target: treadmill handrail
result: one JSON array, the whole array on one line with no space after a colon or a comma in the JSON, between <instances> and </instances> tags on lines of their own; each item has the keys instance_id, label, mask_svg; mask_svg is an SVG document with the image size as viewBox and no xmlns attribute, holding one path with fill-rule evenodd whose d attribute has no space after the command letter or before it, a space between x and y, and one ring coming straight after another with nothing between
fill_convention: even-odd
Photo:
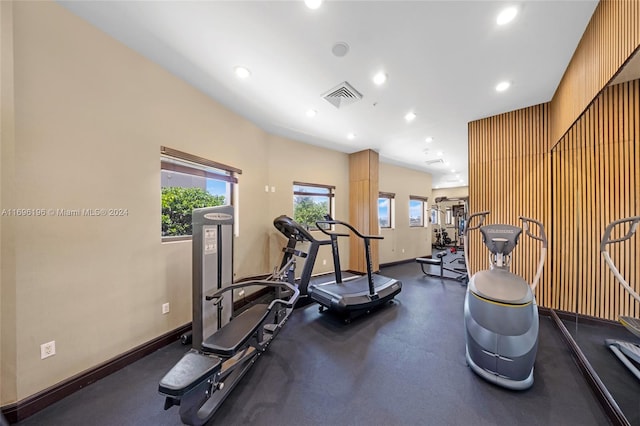
<instances>
[{"instance_id":1,"label":"treadmill handrail","mask_svg":"<svg viewBox=\"0 0 640 426\"><path fill-rule=\"evenodd\" d=\"M381 240L385 238L380 235L365 235L361 233L350 224L338 220L330 219L317 221L316 224L322 232L330 236L333 231L329 231L322 228L321 224L340 225L347 227L349 229L360 238L364 240L368 284L369 290L369 294L371 297L376 296L376 292L372 274L373 274L372 267L370 243L370 239L377 239ZM336 251L335 244L337 244L337 238L331 237ZM338 277L339 271L336 269L336 276ZM348 234L343 235L348 237ZM336 265L336 268L340 267Z\"/></svg>"},{"instance_id":2,"label":"treadmill handrail","mask_svg":"<svg viewBox=\"0 0 640 426\"><path fill-rule=\"evenodd\" d=\"M355 234L359 237L363 239L377 239L381 240L385 238L381 235L365 235L361 233L351 225L345 222L337 220L322 220L320 221L316 221L316 224L321 231L326 234L330 235L334 233L339 236L348 236L348 234L341 234L334 231L329 231L324 229L319 225L323 224L336 225L342 225L348 228Z\"/></svg>"},{"instance_id":3,"label":"treadmill handrail","mask_svg":"<svg viewBox=\"0 0 640 426\"><path fill-rule=\"evenodd\" d=\"M625 241L631 238L634 234L640 222L640 216L632 216L634 217L625 218L613 221L606 228L601 242L600 249L605 261L617 280L632 297L640 304L640 296L628 283L620 273L618 269L613 262L607 249L607 245ZM627 222L631 222L631 225L629 229L623 237L615 239L611 239L611 233L614 227Z\"/></svg>"}]
</instances>

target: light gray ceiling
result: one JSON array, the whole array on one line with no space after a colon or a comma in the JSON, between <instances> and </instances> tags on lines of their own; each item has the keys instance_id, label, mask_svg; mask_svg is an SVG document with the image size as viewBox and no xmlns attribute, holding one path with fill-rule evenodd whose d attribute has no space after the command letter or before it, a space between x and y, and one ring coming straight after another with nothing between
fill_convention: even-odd
<instances>
[{"instance_id":1,"label":"light gray ceiling","mask_svg":"<svg viewBox=\"0 0 640 426\"><path fill-rule=\"evenodd\" d=\"M473 120L549 101L553 95L598 1L326 1L318 10L311 10L300 1L59 1L62 5L270 133L349 153L368 148L378 151L382 161L432 173L434 187L451 187L468 185L467 123ZM320 96L345 80L364 96L362 100L337 108ZM520 10L514 21L500 28L495 21L500 9L515 4ZM331 51L336 42L348 43L349 52L338 58ZM252 71L249 79L241 80L234 75L234 67L241 65ZM377 87L371 79L379 69L388 74L387 83ZM503 79L513 83L507 92L497 93L494 86ZM416 119L407 124L403 116L410 111L416 112ZM309 108L318 112L312 119L305 115ZM357 134L353 140L346 139L349 132ZM427 164L442 157L444 163ZM433 136L434 142L426 143L426 137Z\"/></svg>"}]
</instances>

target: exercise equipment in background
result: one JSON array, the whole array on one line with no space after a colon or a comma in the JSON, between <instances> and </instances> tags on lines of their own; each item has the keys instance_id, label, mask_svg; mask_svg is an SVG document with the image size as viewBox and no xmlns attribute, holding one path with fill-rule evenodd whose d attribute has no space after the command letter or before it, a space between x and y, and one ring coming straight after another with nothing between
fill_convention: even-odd
<instances>
[{"instance_id":1,"label":"exercise equipment in background","mask_svg":"<svg viewBox=\"0 0 640 426\"><path fill-rule=\"evenodd\" d=\"M420 266L424 275L438 278L458 281L460 284L465 285L468 283L468 275L464 256L460 257L456 256L458 252L455 247L451 247L450 251L453 256L448 256L447 251L435 253L431 258L422 257L414 259Z\"/></svg>"},{"instance_id":2,"label":"exercise equipment in background","mask_svg":"<svg viewBox=\"0 0 640 426\"><path fill-rule=\"evenodd\" d=\"M640 296L629 284L620 273L618 269L613 262L607 248L609 244L620 243L629 240L635 233L640 222L640 216L635 216L614 221L607 226L601 241L600 249L601 253L604 258L607 265L613 273L618 282L622 285L626 292L630 294L633 299L640 304ZM637 342L632 342L613 339L606 339L605 343L624 365L640 380L640 344ZM640 339L640 319L635 317L627 316L619 316L619 322L632 333ZM621 226L626 224L630 225L622 237L615 239L611 237L612 230L617 226Z\"/></svg>"},{"instance_id":3,"label":"exercise equipment in background","mask_svg":"<svg viewBox=\"0 0 640 426\"><path fill-rule=\"evenodd\" d=\"M533 372L538 343L538 312L534 291L541 276L546 255L547 241L544 227L539 221L520 216L524 228L504 224L482 225L489 212L485 211L471 215L468 219L464 234L465 257L468 271L468 232L479 228L484 243L491 253L489 269L476 272L469 280L464 308L466 340L466 361L473 371L486 380L509 389L527 389L534 383ZM523 229L527 236L541 242L542 246L536 275L530 286L522 277L510 272L511 253L516 246ZM528 228L533 224L537 225L538 235L532 234ZM479 218L479 225L470 226L474 218Z\"/></svg>"},{"instance_id":4,"label":"exercise equipment in background","mask_svg":"<svg viewBox=\"0 0 640 426\"><path fill-rule=\"evenodd\" d=\"M228 205L194 210L192 216L193 302L192 347L160 381L158 390L165 398L164 410L176 405L180 407L179 411L182 422L188 425L202 425L208 422L238 382L266 349L288 319L299 296L299 289L293 284L295 260L291 258L267 279L233 283L233 208ZM256 303L237 315L233 315L233 291L252 286L271 288L275 290L275 298L269 303Z\"/></svg>"}]
</instances>

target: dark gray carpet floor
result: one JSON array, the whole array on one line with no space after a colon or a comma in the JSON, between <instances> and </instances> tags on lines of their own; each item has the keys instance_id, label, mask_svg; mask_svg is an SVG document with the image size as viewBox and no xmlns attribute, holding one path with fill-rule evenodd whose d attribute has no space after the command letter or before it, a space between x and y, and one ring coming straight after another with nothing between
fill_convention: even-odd
<instances>
[{"instance_id":1,"label":"dark gray carpet floor","mask_svg":"<svg viewBox=\"0 0 640 426\"><path fill-rule=\"evenodd\" d=\"M219 425L479 425L606 425L608 421L575 365L569 351L549 318L541 317L539 350L535 368L535 383L530 390L520 392L508 391L483 381L465 365L463 302L466 288L455 282L423 277L418 264L409 263L383 269L383 274L403 280L404 286L395 303L346 325L329 315L319 313L316 305L310 305L294 312L282 332L233 391L210 423ZM176 342L24 420L20 425L180 425L177 407L163 412L163 399L157 392L158 382L187 349Z\"/></svg>"},{"instance_id":2,"label":"dark gray carpet floor","mask_svg":"<svg viewBox=\"0 0 640 426\"><path fill-rule=\"evenodd\" d=\"M630 423L636 426L640 426L640 382L622 363L605 344L604 340L609 338L638 343L638 339L621 325L617 327L565 320L564 324L593 368L616 401Z\"/></svg>"}]
</instances>

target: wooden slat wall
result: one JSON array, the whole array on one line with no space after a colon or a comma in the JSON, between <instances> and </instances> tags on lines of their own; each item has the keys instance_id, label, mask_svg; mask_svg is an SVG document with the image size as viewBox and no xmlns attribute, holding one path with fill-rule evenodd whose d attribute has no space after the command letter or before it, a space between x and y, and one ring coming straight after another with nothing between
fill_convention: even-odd
<instances>
[{"instance_id":1,"label":"wooden slat wall","mask_svg":"<svg viewBox=\"0 0 640 426\"><path fill-rule=\"evenodd\" d=\"M490 210L491 214L485 223L505 223L520 226L519 216L526 216L541 221L549 234L551 213L550 200L550 156L547 150L550 133L548 103L527 108L469 123L469 174L470 212ZM513 254L512 271L522 276L531 283L534 277L540 254L540 244L523 235ZM488 251L482 242L478 231L474 231L471 236L469 261L472 273L488 267ZM552 300L550 257L548 255L542 280L535 292L539 305L550 307Z\"/></svg>"},{"instance_id":2,"label":"wooden slat wall","mask_svg":"<svg viewBox=\"0 0 640 426\"><path fill-rule=\"evenodd\" d=\"M349 223L363 234L378 235L378 208L377 203L379 191L379 154L371 149L350 154L350 168ZM367 273L363 240L351 234L350 241L349 269L356 272ZM372 265L374 272L379 269L379 254L378 242L373 240L371 245Z\"/></svg>"},{"instance_id":3,"label":"wooden slat wall","mask_svg":"<svg viewBox=\"0 0 640 426\"><path fill-rule=\"evenodd\" d=\"M614 320L621 314L639 316L640 308L614 279L599 252L600 240L607 224L614 220L640 214L640 79L605 89L553 149L552 160L553 211L552 216L554 244L552 254L555 260L551 278L554 283L553 306L563 310ZM612 258L625 278L640 292L640 273L638 269L640 258L640 236L636 236L631 241L611 247Z\"/></svg>"},{"instance_id":4,"label":"wooden slat wall","mask_svg":"<svg viewBox=\"0 0 640 426\"><path fill-rule=\"evenodd\" d=\"M551 129L550 148L560 139L598 94L609 82L619 69L632 54L640 44L640 0L601 0L596 8L581 40L570 62L551 102Z\"/></svg>"}]
</instances>

